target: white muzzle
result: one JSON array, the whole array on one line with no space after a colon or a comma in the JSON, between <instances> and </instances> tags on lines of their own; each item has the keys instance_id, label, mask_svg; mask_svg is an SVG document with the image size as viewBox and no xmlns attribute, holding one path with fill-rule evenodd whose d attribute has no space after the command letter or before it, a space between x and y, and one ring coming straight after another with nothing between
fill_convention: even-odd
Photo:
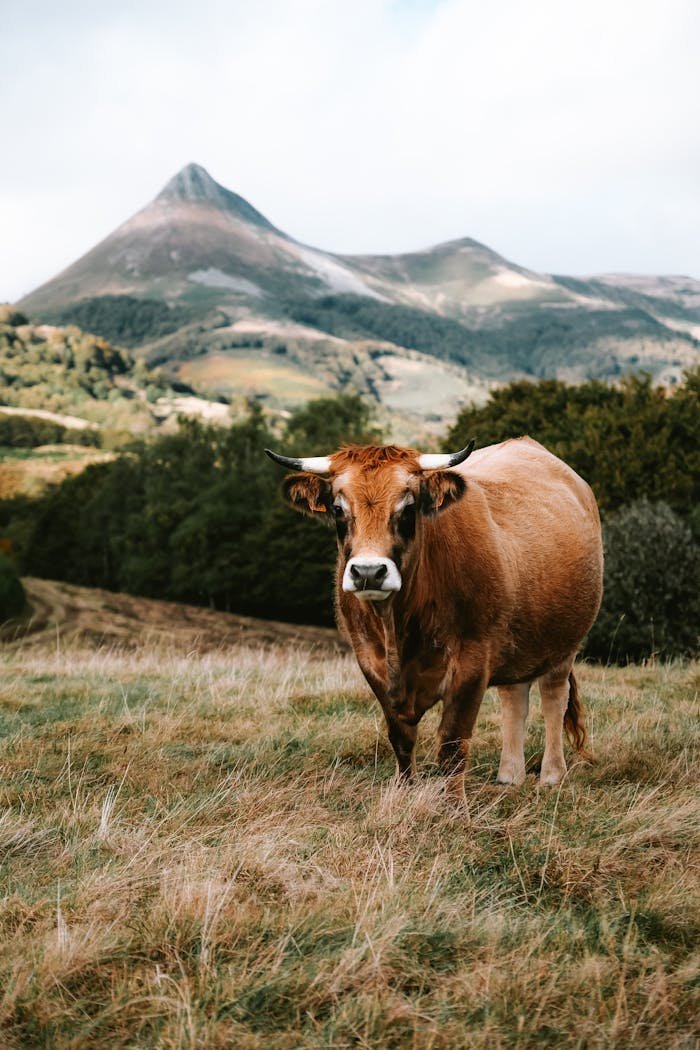
<instances>
[{"instance_id":1,"label":"white muzzle","mask_svg":"<svg viewBox=\"0 0 700 1050\"><path fill-rule=\"evenodd\" d=\"M342 582L342 587L345 592L354 594L359 600L384 600L401 589L402 582L400 574L396 565L391 559L369 555L349 559L344 572Z\"/></svg>"}]
</instances>

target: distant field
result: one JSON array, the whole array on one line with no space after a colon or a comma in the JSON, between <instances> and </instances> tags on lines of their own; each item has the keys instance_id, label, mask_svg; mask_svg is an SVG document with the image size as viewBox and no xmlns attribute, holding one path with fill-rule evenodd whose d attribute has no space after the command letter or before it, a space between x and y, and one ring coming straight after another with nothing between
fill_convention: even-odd
<instances>
[{"instance_id":1,"label":"distant field","mask_svg":"<svg viewBox=\"0 0 700 1050\"><path fill-rule=\"evenodd\" d=\"M327 395L330 390L321 380L273 355L257 354L244 354L234 351L209 354L186 362L178 366L178 378L212 395L223 394L230 396L265 394L283 404L295 405L303 403L312 398Z\"/></svg>"},{"instance_id":2,"label":"distant field","mask_svg":"<svg viewBox=\"0 0 700 1050\"><path fill-rule=\"evenodd\" d=\"M114 458L112 453L101 451L91 447L72 445L48 445L30 449L18 448L0 448L0 498L5 499L20 495L37 496L50 484L58 484L69 475L78 473L91 463L104 462Z\"/></svg>"},{"instance_id":3,"label":"distant field","mask_svg":"<svg viewBox=\"0 0 700 1050\"><path fill-rule=\"evenodd\" d=\"M48 630L3 648L0 693L0 1041L3 1047L319 1048L324 1047L695 1047L700 1036L700 925L698 921L698 665L612 669L579 668L598 764L574 766L559 791L541 790L533 774L520 790L497 787L498 710L490 694L478 724L464 812L449 808L433 759L434 716L421 727L418 788L398 787L379 711L349 657L305 644L199 645L184 635L128 650L68 642L63 630ZM530 756L543 745L538 712L527 739Z\"/></svg>"}]
</instances>

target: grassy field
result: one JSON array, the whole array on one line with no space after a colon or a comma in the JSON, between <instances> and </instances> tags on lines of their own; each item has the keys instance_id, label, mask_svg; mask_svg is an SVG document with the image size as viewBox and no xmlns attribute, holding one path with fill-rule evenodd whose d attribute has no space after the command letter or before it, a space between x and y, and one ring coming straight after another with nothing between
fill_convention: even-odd
<instances>
[{"instance_id":1,"label":"grassy field","mask_svg":"<svg viewBox=\"0 0 700 1050\"><path fill-rule=\"evenodd\" d=\"M178 378L213 396L221 394L229 396L237 395L254 396L261 393L269 396L280 404L292 406L303 404L311 398L327 396L331 393L328 386L308 372L272 354L260 352L254 355L233 351L209 354L182 363L177 370Z\"/></svg>"},{"instance_id":2,"label":"grassy field","mask_svg":"<svg viewBox=\"0 0 700 1050\"><path fill-rule=\"evenodd\" d=\"M89 447L69 445L49 445L29 449L0 447L0 498L7 499L21 495L36 496L42 493L48 485L59 483L71 474L78 473L90 464L105 462L113 458L113 454Z\"/></svg>"},{"instance_id":3,"label":"grassy field","mask_svg":"<svg viewBox=\"0 0 700 1050\"><path fill-rule=\"evenodd\" d=\"M420 744L420 786L398 787L378 707L371 701L350 656L284 645L196 651L94 649L46 633L40 645L5 645L0 693L0 1044L4 1047L304 1048L309 1047L697 1047L700 980L698 897L698 666L579 670L598 764L575 765L559 790L541 790L533 774L519 790L495 786L499 741L497 701L489 694L477 727L466 810L453 810L445 799L433 759L434 717L426 718ZM539 711L534 712L527 746L532 756L542 747Z\"/></svg>"}]
</instances>

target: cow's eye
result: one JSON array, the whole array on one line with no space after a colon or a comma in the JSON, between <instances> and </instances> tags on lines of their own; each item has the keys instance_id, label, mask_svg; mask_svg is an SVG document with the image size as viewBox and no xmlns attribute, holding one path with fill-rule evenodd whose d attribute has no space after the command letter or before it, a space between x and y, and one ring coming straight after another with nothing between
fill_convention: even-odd
<instances>
[{"instance_id":1,"label":"cow's eye","mask_svg":"<svg viewBox=\"0 0 700 1050\"><path fill-rule=\"evenodd\" d=\"M398 530L403 539L411 539L415 531L416 518L415 507L415 503L410 503L405 505L400 514L398 522Z\"/></svg>"},{"instance_id":2,"label":"cow's eye","mask_svg":"<svg viewBox=\"0 0 700 1050\"><path fill-rule=\"evenodd\" d=\"M334 517L338 539L340 543L343 543L347 535L348 530L348 526L344 508L339 504L333 504L333 509Z\"/></svg>"}]
</instances>

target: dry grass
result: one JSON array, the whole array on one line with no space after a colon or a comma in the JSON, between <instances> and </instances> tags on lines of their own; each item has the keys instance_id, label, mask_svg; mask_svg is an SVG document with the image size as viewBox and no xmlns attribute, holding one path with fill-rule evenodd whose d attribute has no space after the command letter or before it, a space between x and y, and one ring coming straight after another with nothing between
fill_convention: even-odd
<instances>
[{"instance_id":1,"label":"dry grass","mask_svg":"<svg viewBox=\"0 0 700 1050\"><path fill-rule=\"evenodd\" d=\"M433 717L422 734L419 788L398 787L378 708L369 699L350 657L244 647L206 655L63 648L54 646L6 649L0 690L1 778L0 1040L3 1047L183 1047L300 1048L313 1047L694 1047L698 1038L698 919L697 666L618 670L580 668L599 764L574 767L559 791L540 790L533 775L521 789L497 788L498 710L490 695L481 714L468 784L469 810L455 812L445 800L432 758ZM542 743L537 714L527 744L532 755Z\"/></svg>"}]
</instances>

